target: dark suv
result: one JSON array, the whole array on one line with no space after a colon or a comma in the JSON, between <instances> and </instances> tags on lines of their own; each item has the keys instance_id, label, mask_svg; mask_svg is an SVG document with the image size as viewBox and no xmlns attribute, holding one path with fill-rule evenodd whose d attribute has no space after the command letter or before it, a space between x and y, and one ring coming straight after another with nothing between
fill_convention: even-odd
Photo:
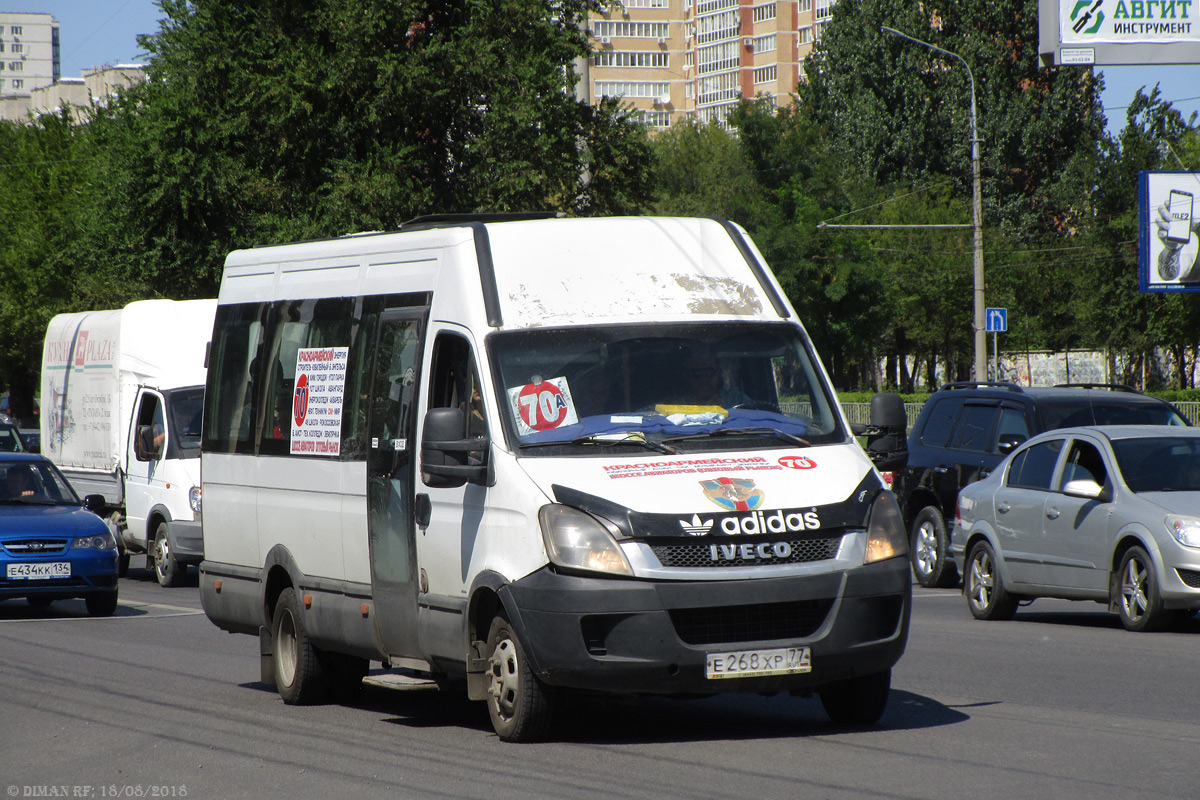
<instances>
[{"instance_id":1,"label":"dark suv","mask_svg":"<svg viewBox=\"0 0 1200 800\"><path fill-rule=\"evenodd\" d=\"M1080 425L1133 424L1189 425L1181 413L1167 402L1147 396L1127 386L1103 384L1068 384L1047 388L1025 388L1009 383L971 383L948 383L927 399L907 439L908 453L907 466L893 474L893 486L911 537L910 558L916 580L925 587L955 586L959 578L953 561L945 559L950 532L947 517L952 521L960 488L988 475L1013 448L1030 437L1047 430Z\"/></svg>"}]
</instances>

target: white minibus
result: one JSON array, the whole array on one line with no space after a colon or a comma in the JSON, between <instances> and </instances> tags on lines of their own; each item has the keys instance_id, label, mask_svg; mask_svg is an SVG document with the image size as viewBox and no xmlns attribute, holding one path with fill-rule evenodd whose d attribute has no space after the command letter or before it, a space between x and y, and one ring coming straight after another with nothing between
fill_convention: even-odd
<instances>
[{"instance_id":1,"label":"white minibus","mask_svg":"<svg viewBox=\"0 0 1200 800\"><path fill-rule=\"evenodd\" d=\"M487 703L496 733L509 742L547 737L556 711L576 693L695 695L729 692L816 694L834 721L871 724L885 711L892 667L906 645L911 596L906 537L895 500L849 426L799 317L744 230L724 220L646 217L571 219L531 214L424 217L393 231L235 251L225 261L210 355L202 446L204 560L200 592L207 616L222 629L259 637L263 681L274 683L287 704L347 698L359 690L372 662L429 676Z\"/></svg>"}]
</instances>

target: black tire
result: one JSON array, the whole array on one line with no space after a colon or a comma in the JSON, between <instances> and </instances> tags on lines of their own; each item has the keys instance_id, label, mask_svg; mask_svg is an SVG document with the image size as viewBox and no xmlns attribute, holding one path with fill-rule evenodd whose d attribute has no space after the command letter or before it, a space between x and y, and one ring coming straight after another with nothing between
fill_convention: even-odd
<instances>
[{"instance_id":1,"label":"black tire","mask_svg":"<svg viewBox=\"0 0 1200 800\"><path fill-rule=\"evenodd\" d=\"M127 577L130 566L130 555L123 548L119 553L117 562L118 570L118 577Z\"/></svg>"},{"instance_id":2,"label":"black tire","mask_svg":"<svg viewBox=\"0 0 1200 800\"><path fill-rule=\"evenodd\" d=\"M944 518L936 507L926 506L915 516L911 530L910 559L914 575L920 585L932 588L942 588L956 585L958 581L957 567L947 558L949 539Z\"/></svg>"},{"instance_id":3,"label":"black tire","mask_svg":"<svg viewBox=\"0 0 1200 800\"><path fill-rule=\"evenodd\" d=\"M161 586L168 588L179 587L186 581L187 566L176 559L170 546L168 523L164 521L159 523L151 548L151 558L155 576Z\"/></svg>"},{"instance_id":4,"label":"black tire","mask_svg":"<svg viewBox=\"0 0 1200 800\"><path fill-rule=\"evenodd\" d=\"M830 719L837 724L856 725L868 725L876 723L884 713L890 692L891 670L884 672L866 675L837 682L818 690L821 703Z\"/></svg>"},{"instance_id":5,"label":"black tire","mask_svg":"<svg viewBox=\"0 0 1200 800\"><path fill-rule=\"evenodd\" d=\"M321 702L325 697L328 682L318 650L312 646L308 637L301 606L294 589L290 587L283 590L277 600L272 620L273 652L277 690L287 705L308 705Z\"/></svg>"},{"instance_id":6,"label":"black tire","mask_svg":"<svg viewBox=\"0 0 1200 800\"><path fill-rule=\"evenodd\" d=\"M1003 584L996 555L990 544L981 540L971 547L965 565L964 594L967 598L969 609L974 617L981 620L1008 620L1013 619L1020 599L1009 594Z\"/></svg>"},{"instance_id":7,"label":"black tire","mask_svg":"<svg viewBox=\"0 0 1200 800\"><path fill-rule=\"evenodd\" d=\"M524 650L509 621L504 616L498 616L492 620L488 637L487 651L489 655L488 708L493 728L501 740L508 742L530 742L542 740L549 733L553 715L552 695L531 671Z\"/></svg>"},{"instance_id":8,"label":"black tire","mask_svg":"<svg viewBox=\"0 0 1200 800\"><path fill-rule=\"evenodd\" d=\"M85 600L87 610L90 616L112 616L115 612L118 605L118 590L111 590L113 591L96 592L86 595Z\"/></svg>"},{"instance_id":9,"label":"black tire","mask_svg":"<svg viewBox=\"0 0 1200 800\"><path fill-rule=\"evenodd\" d=\"M1123 626L1128 630L1138 632L1160 630L1168 625L1173 616L1163 608L1163 604L1153 563L1148 554L1143 548L1134 546L1125 552L1112 585L1115 593L1114 601Z\"/></svg>"}]
</instances>

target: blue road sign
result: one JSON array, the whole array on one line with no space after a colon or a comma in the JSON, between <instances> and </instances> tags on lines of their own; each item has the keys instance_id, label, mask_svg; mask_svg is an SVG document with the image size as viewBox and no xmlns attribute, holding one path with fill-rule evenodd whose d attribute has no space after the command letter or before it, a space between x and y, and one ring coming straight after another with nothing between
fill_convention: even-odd
<instances>
[{"instance_id":1,"label":"blue road sign","mask_svg":"<svg viewBox=\"0 0 1200 800\"><path fill-rule=\"evenodd\" d=\"M985 313L985 332L992 333L1007 332L1007 308L986 308Z\"/></svg>"}]
</instances>

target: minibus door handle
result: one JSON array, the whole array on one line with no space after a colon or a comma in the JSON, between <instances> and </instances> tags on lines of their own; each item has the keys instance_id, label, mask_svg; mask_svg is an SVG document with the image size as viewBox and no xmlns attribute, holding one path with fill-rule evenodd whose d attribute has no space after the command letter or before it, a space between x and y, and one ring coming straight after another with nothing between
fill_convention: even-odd
<instances>
[{"instance_id":1,"label":"minibus door handle","mask_svg":"<svg viewBox=\"0 0 1200 800\"><path fill-rule=\"evenodd\" d=\"M424 493L420 493L415 496L414 511L414 518L416 526L420 528L426 528L430 524L432 507L430 499L428 495Z\"/></svg>"}]
</instances>

